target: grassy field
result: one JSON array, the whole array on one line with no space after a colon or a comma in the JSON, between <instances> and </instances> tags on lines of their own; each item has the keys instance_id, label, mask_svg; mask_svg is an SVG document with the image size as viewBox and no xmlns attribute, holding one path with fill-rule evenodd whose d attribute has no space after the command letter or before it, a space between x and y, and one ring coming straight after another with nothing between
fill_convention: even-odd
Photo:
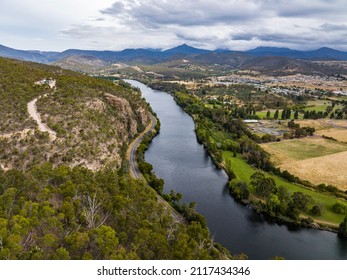
<instances>
[{"instance_id":1,"label":"grassy field","mask_svg":"<svg viewBox=\"0 0 347 280\"><path fill-rule=\"evenodd\" d=\"M324 100L310 100L312 101L308 101L307 106L304 110L307 111L314 111L312 110L319 111L325 111L327 107L332 105L331 102L332 101Z\"/></svg>"},{"instance_id":2,"label":"grassy field","mask_svg":"<svg viewBox=\"0 0 347 280\"><path fill-rule=\"evenodd\" d=\"M343 142L347 142L347 120L324 119L319 119L317 120L299 120L295 122L299 124L300 124L301 127L307 126L314 127L316 130L316 134L323 136L324 135L328 137L331 137L339 141Z\"/></svg>"},{"instance_id":3,"label":"grassy field","mask_svg":"<svg viewBox=\"0 0 347 280\"><path fill-rule=\"evenodd\" d=\"M314 203L322 205L324 209L322 214L319 218L320 221L330 224L331 223L336 226L343 221L344 215L337 214L332 211L332 205L337 202L337 201L346 205L347 207L347 202L341 200L331 196L312 191L299 185L294 184L287 181L277 176L269 175L274 178L277 186L283 186L287 188L290 193L297 192L299 191L311 196L314 200ZM223 151L223 159L231 162L234 172L237 178L250 184L250 176L258 170L245 163L247 162L240 157L240 155L233 157L233 152ZM254 194L254 190L250 187L250 192Z\"/></svg>"},{"instance_id":4,"label":"grassy field","mask_svg":"<svg viewBox=\"0 0 347 280\"><path fill-rule=\"evenodd\" d=\"M333 185L343 190L347 190L347 174L345 171L345 166L347 166L347 144L322 138L314 137L307 137L307 138L288 140L287 141L275 142L261 145L265 150L271 154L272 160L281 170L286 170L302 179L309 181L315 184L319 184L323 183Z\"/></svg>"},{"instance_id":5,"label":"grassy field","mask_svg":"<svg viewBox=\"0 0 347 280\"><path fill-rule=\"evenodd\" d=\"M342 152L347 151L347 144L334 141L326 139L315 137L307 137L305 138L288 140L279 142L274 142L261 145L264 149L272 155L274 162L278 165L294 161L303 160L318 157L329 155Z\"/></svg>"},{"instance_id":6,"label":"grassy field","mask_svg":"<svg viewBox=\"0 0 347 280\"><path fill-rule=\"evenodd\" d=\"M331 137L339 141L343 142L347 142L347 129L337 128L329 128L331 129L321 130L316 133L322 136L325 135L323 136Z\"/></svg>"}]
</instances>

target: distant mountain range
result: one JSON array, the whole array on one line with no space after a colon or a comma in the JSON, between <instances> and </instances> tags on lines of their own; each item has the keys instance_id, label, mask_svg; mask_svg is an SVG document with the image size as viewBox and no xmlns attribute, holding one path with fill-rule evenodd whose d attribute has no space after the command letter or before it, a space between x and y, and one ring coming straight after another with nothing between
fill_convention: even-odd
<instances>
[{"instance_id":1,"label":"distant mountain range","mask_svg":"<svg viewBox=\"0 0 347 280\"><path fill-rule=\"evenodd\" d=\"M87 50L71 49L60 52L49 52L17 50L1 45L0 46L0 56L42 63L52 63L71 56L85 56L94 57L109 62L139 63L146 64L154 64L173 59L178 59L190 56L200 56L197 60L204 60L204 55L206 60L210 60L213 56L218 60L228 60L228 57L237 55L242 56L260 57L267 56L278 56L296 59L313 60L336 60L347 61L347 53L329 48L321 48L317 50L309 51L299 51L286 48L266 47L260 47L243 52L239 51L222 50L218 49L213 51L195 48L185 44L166 50L140 49L127 49L120 51L101 51Z\"/></svg>"}]
</instances>

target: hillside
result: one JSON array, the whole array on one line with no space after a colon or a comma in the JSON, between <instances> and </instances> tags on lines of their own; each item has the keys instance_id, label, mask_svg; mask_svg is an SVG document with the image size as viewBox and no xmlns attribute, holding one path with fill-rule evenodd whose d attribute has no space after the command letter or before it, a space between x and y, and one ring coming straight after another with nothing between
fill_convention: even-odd
<instances>
[{"instance_id":1,"label":"hillside","mask_svg":"<svg viewBox=\"0 0 347 280\"><path fill-rule=\"evenodd\" d=\"M0 259L65 259L217 259L232 258L227 251L212 241L210 234L202 219L185 224L177 222L172 216L168 208L159 203L154 191L141 180L131 179L128 173L129 164L125 159L125 152L130 141L141 131L148 122L147 106L139 93L123 82L116 84L54 67L0 58L0 109L2 113L0 134ZM29 117L29 113L36 114L35 119Z\"/></svg>"},{"instance_id":2,"label":"hillside","mask_svg":"<svg viewBox=\"0 0 347 280\"><path fill-rule=\"evenodd\" d=\"M145 127L148 122L145 103L140 99L140 94L122 86L116 86L110 82L96 79L48 66L1 59L0 63L1 67L0 88L2 100L1 104L2 118L0 133L12 137L0 137L1 154L0 161L1 165L7 168L13 168L26 169L37 163L48 161L56 165L63 163L73 166L81 164L95 170L108 163L112 162L119 166L126 147L130 140ZM37 110L46 125L57 133L57 138L48 140L48 134L40 132L34 120L30 118L27 109L27 103L37 97L41 97L37 101ZM51 89L46 83L37 83L48 79L55 81L55 88Z\"/></svg>"},{"instance_id":3,"label":"hillside","mask_svg":"<svg viewBox=\"0 0 347 280\"><path fill-rule=\"evenodd\" d=\"M53 63L52 65L61 67L65 69L75 71L87 73L92 73L96 71L100 70L111 64L109 63L104 60L96 58L96 57L84 55L82 56L75 55L77 56L70 56L59 60Z\"/></svg>"}]
</instances>

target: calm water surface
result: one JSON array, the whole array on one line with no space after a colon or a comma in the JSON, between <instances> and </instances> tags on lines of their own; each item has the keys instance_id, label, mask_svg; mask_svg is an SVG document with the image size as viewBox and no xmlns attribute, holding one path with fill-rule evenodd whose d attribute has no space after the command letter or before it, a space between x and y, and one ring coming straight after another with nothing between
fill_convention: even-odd
<instances>
[{"instance_id":1,"label":"calm water surface","mask_svg":"<svg viewBox=\"0 0 347 280\"><path fill-rule=\"evenodd\" d=\"M224 171L216 168L202 146L197 142L194 130L194 124L190 116L179 107L168 93L154 90L139 82L127 80L133 85L140 88L144 97L149 103L158 116L161 122L161 130L159 135L154 138L145 156L147 162L151 163L157 176L165 180L165 193L173 189L183 194L183 202L195 201L197 205L195 209L206 217L207 224L215 240L230 250L231 254L246 253L250 259L269 259L275 256L281 256L287 259L347 259L347 240L342 239L333 233L311 229L292 229L285 225L281 225L269 221L252 210L238 203L230 196L226 185L228 178Z\"/></svg>"}]
</instances>

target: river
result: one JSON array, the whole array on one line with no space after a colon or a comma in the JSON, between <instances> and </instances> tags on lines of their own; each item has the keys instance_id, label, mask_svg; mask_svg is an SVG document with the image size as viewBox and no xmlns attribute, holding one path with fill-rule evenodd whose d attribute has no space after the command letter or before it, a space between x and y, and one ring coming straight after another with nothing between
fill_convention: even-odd
<instances>
[{"instance_id":1,"label":"river","mask_svg":"<svg viewBox=\"0 0 347 280\"><path fill-rule=\"evenodd\" d=\"M152 164L156 175L165 181L164 193L173 189L183 194L183 201L188 203L192 201L196 202L196 210L205 216L209 228L214 240L230 250L232 254L245 253L251 259L270 259L277 255L288 259L347 259L347 240L340 238L334 233L312 229L304 229L292 228L274 222L235 201L230 195L227 186L228 178L224 171L216 168L203 147L197 141L194 131L194 124L192 118L181 109L175 102L172 96L165 92L153 90L140 82L128 80L133 86L140 88L143 96L150 104L154 112L156 112L161 122L161 129L159 135L155 137L145 154L146 161Z\"/></svg>"}]
</instances>

